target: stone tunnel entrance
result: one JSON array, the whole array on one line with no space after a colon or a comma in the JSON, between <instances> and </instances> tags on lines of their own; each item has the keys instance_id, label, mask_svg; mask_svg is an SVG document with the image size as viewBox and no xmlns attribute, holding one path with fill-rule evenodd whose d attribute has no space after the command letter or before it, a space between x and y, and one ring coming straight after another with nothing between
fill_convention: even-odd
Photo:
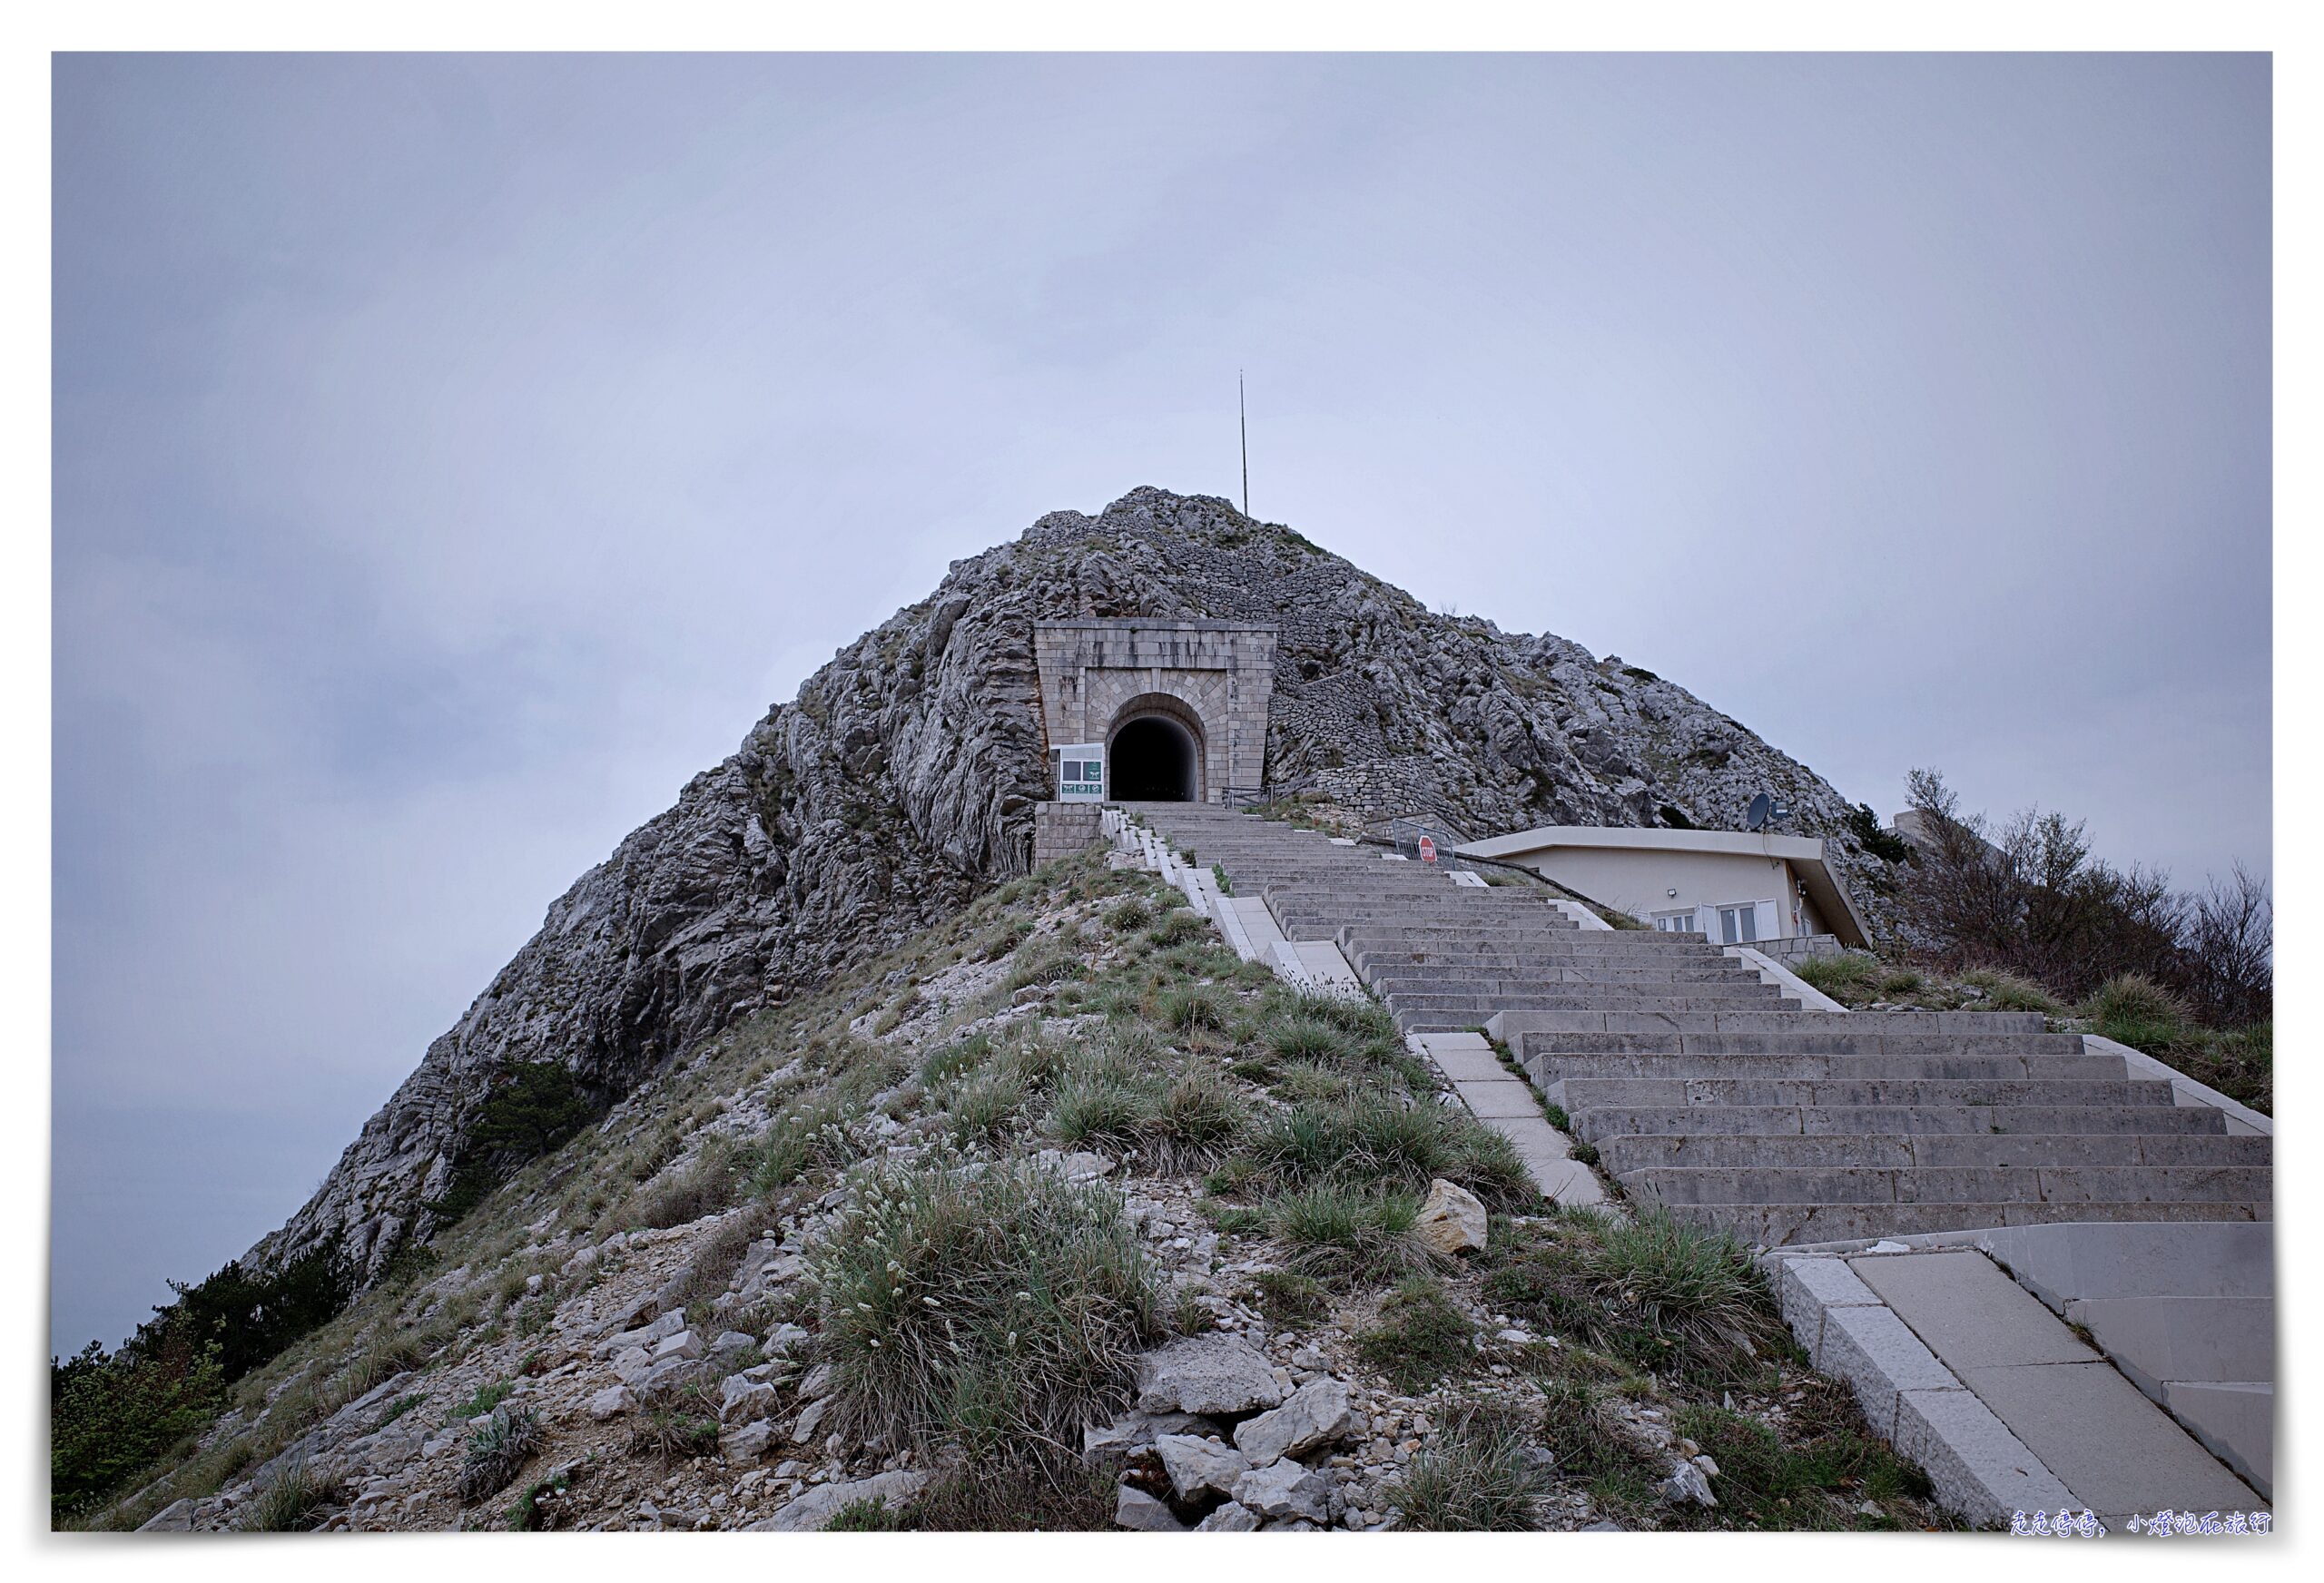
<instances>
[{"instance_id":1,"label":"stone tunnel entrance","mask_svg":"<svg viewBox=\"0 0 2324 1583\"><path fill-rule=\"evenodd\" d=\"M1200 801L1205 797L1202 779L1203 752L1199 727L1158 706L1135 703L1126 707L1108 741L1107 755L1110 800L1126 801Z\"/></svg>"}]
</instances>

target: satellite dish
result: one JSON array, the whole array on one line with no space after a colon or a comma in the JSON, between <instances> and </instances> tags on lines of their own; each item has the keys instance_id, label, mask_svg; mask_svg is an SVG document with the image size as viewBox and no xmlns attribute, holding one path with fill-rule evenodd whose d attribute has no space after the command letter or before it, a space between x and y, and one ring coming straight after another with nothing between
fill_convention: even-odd
<instances>
[{"instance_id":1,"label":"satellite dish","mask_svg":"<svg viewBox=\"0 0 2324 1583\"><path fill-rule=\"evenodd\" d=\"M1759 831L1765 829L1768 821L1773 805L1771 798L1764 792L1755 796L1749 806L1747 817L1747 831Z\"/></svg>"}]
</instances>

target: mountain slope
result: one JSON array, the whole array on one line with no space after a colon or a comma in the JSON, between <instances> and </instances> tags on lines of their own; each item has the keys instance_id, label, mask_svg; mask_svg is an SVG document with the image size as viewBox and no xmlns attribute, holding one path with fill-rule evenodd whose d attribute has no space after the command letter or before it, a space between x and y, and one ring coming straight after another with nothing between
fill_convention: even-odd
<instances>
[{"instance_id":1,"label":"mountain slope","mask_svg":"<svg viewBox=\"0 0 2324 1583\"><path fill-rule=\"evenodd\" d=\"M1098 514L1050 513L1014 541L953 565L937 591L857 639L751 730L735 754L687 783L675 807L643 826L551 906L543 927L366 1126L313 1197L249 1256L266 1268L338 1236L366 1278L376 1278L400 1246L434 1231L488 1097L526 1063L552 1063L593 1107L614 1102L657 1067L747 1011L776 1003L958 909L990 882L1025 868L1033 802L1047 793L1031 639L1037 621L1119 615L1276 622L1282 631L1267 748L1270 782L1306 781L1366 815L1426 814L1474 836L1547 823L1656 824L1667 807L1704 826L1734 827L1753 793L1774 790L1792 802L1798 831L1829 839L1844 870L1867 871L1836 790L1682 688L1551 635L1508 634L1482 619L1445 617L1285 528L1252 522L1222 500L1138 488Z\"/></svg>"}]
</instances>

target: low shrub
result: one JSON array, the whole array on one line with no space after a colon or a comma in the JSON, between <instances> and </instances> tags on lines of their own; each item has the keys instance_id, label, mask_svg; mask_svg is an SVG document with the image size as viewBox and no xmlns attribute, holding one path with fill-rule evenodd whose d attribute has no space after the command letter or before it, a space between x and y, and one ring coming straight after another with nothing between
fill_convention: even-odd
<instances>
[{"instance_id":1,"label":"low shrub","mask_svg":"<svg viewBox=\"0 0 2324 1583\"><path fill-rule=\"evenodd\" d=\"M1410 1277L1400 1283L1383 1304L1379 1323L1360 1332L1356 1339L1358 1354L1407 1394L1427 1391L1448 1378L1474 1372L1482 1362L1475 1345L1476 1327L1451 1299L1439 1281L1430 1277Z\"/></svg>"},{"instance_id":2,"label":"low shrub","mask_svg":"<svg viewBox=\"0 0 2324 1583\"><path fill-rule=\"evenodd\" d=\"M995 1145L1011 1128L1031 1102L1031 1086L1021 1071L997 1064L932 1090L931 1100L945 1116L946 1131L957 1145L965 1146Z\"/></svg>"},{"instance_id":3,"label":"low shrub","mask_svg":"<svg viewBox=\"0 0 2324 1583\"><path fill-rule=\"evenodd\" d=\"M1222 1031L1233 1027L1236 1013L1233 1002L1223 993L1211 988L1180 986L1165 989L1155 999L1156 1020L1172 1030L1183 1032L1196 1029Z\"/></svg>"},{"instance_id":4,"label":"low shrub","mask_svg":"<svg viewBox=\"0 0 2324 1583\"><path fill-rule=\"evenodd\" d=\"M630 1224L661 1229L692 1223L732 1206L741 1196L747 1184L736 1149L721 1139L704 1144L686 1168L675 1173L665 1171L633 1196L623 1216Z\"/></svg>"},{"instance_id":5,"label":"low shrub","mask_svg":"<svg viewBox=\"0 0 2324 1583\"><path fill-rule=\"evenodd\" d=\"M1926 1500L1932 1492L1925 1475L1856 1424L1846 1401L1823 1404L1831 1410L1819 1413L1812 1399L1796 1417L1805 1435L1787 1446L1765 1423L1709 1403L1682 1406L1674 1423L1679 1432L1699 1443L1720 1469L1711 1484L1731 1522L1753 1529L1890 1529L1899 1526L1893 1515L1859 1510L1860 1501ZM1829 1382L1818 1381L1807 1387L1812 1398L1837 1395Z\"/></svg>"},{"instance_id":6,"label":"low shrub","mask_svg":"<svg viewBox=\"0 0 2324 1583\"><path fill-rule=\"evenodd\" d=\"M1274 1322L1292 1329L1304 1329L1326 1317L1329 1312L1329 1291L1314 1277L1279 1269L1259 1271L1254 1279L1256 1300L1260 1310Z\"/></svg>"},{"instance_id":7,"label":"low shrub","mask_svg":"<svg viewBox=\"0 0 2324 1583\"><path fill-rule=\"evenodd\" d=\"M1146 928L1153 919L1153 910L1144 899L1133 896L1123 900L1106 911L1104 920L1108 928L1118 933L1128 933Z\"/></svg>"},{"instance_id":8,"label":"low shrub","mask_svg":"<svg viewBox=\"0 0 2324 1583\"><path fill-rule=\"evenodd\" d=\"M949 1440L988 1450L1017 1441L1075 1442L1083 1423L1127 1397L1135 1354L1162 1332L1159 1282L1114 1192L1099 1184L1076 1185L1028 1164L972 1165L940 1155L874 1168L861 1180L832 1238L817 1251L810 1271L822 1318L822 1354L837 1366L836 1421L853 1433L922 1447Z\"/></svg>"},{"instance_id":9,"label":"low shrub","mask_svg":"<svg viewBox=\"0 0 2324 1583\"><path fill-rule=\"evenodd\" d=\"M1881 971L1881 965L1876 958L1866 953L1850 951L1835 955L1808 957L1792 965L1795 974L1812 987L1828 994L1872 986Z\"/></svg>"},{"instance_id":10,"label":"low shrub","mask_svg":"<svg viewBox=\"0 0 2324 1583\"><path fill-rule=\"evenodd\" d=\"M303 1459L297 1459L280 1470L245 1509L238 1525L245 1532L307 1532L319 1526L340 1498L340 1491L315 1475Z\"/></svg>"},{"instance_id":11,"label":"low shrub","mask_svg":"<svg viewBox=\"0 0 2324 1583\"><path fill-rule=\"evenodd\" d=\"M1212 926L1199 915L1183 907L1167 913L1150 929L1147 938L1152 948L1163 950L1192 943L1211 941L1216 938Z\"/></svg>"},{"instance_id":12,"label":"low shrub","mask_svg":"<svg viewBox=\"0 0 2324 1583\"><path fill-rule=\"evenodd\" d=\"M1658 1207L1628 1221L1591 1214L1565 1216L1555 1240L1516 1252L1485 1278L1485 1295L1499 1307L1531 1313L1556 1333L1606 1351L1633 1368L1675 1373L1718 1383L1744 1381L1759 1372L1768 1353L1787 1347L1789 1339L1746 1252L1729 1236L1678 1222Z\"/></svg>"},{"instance_id":13,"label":"low shrub","mask_svg":"<svg viewBox=\"0 0 2324 1583\"><path fill-rule=\"evenodd\" d=\"M2093 993L2082 1009L2100 1035L2136 1047L2168 1046L2184 1035L2191 1017L2183 1001L2148 978L2133 974L2109 978Z\"/></svg>"},{"instance_id":14,"label":"low shrub","mask_svg":"<svg viewBox=\"0 0 2324 1583\"><path fill-rule=\"evenodd\" d=\"M1995 1010L2034 1012L2053 1017L2064 1016L2064 1008L2041 986L2027 979L1994 969L1972 968L1958 975L1961 982L1985 991L1984 1003Z\"/></svg>"},{"instance_id":15,"label":"low shrub","mask_svg":"<svg viewBox=\"0 0 2324 1583\"><path fill-rule=\"evenodd\" d=\"M1270 1234L1288 1250L1287 1265L1296 1272L1335 1283L1379 1281L1429 1270L1443 1262L1443 1255L1415 1231L1420 1201L1414 1195L1380 1193L1336 1183L1320 1183L1269 1198L1262 1207Z\"/></svg>"},{"instance_id":16,"label":"low shrub","mask_svg":"<svg viewBox=\"0 0 2324 1583\"><path fill-rule=\"evenodd\" d=\"M1453 1415L1433 1449L1415 1458L1387 1498L1400 1513L1399 1528L1424 1531L1526 1531L1536 1527L1541 1504L1550 1487L1550 1471L1520 1425L1503 1411L1475 1407Z\"/></svg>"},{"instance_id":17,"label":"low shrub","mask_svg":"<svg viewBox=\"0 0 2324 1583\"><path fill-rule=\"evenodd\" d=\"M50 1418L52 1519L57 1521L115 1491L165 1450L206 1426L222 1405L224 1382L216 1343L196 1346L185 1334L174 1332L154 1339L161 1343L149 1352L125 1347L108 1359L95 1342L69 1362L52 1364Z\"/></svg>"},{"instance_id":18,"label":"low shrub","mask_svg":"<svg viewBox=\"0 0 2324 1583\"><path fill-rule=\"evenodd\" d=\"M505 1489L540 1443L542 1432L537 1414L528 1408L513 1410L505 1405L495 1408L470 1437L457 1487L463 1500L471 1503Z\"/></svg>"}]
</instances>

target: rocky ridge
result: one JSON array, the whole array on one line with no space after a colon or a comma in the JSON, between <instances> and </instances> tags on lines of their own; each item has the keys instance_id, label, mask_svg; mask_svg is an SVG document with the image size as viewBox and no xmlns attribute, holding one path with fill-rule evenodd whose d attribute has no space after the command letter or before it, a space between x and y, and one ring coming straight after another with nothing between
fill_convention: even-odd
<instances>
[{"instance_id":1,"label":"rocky ridge","mask_svg":"<svg viewBox=\"0 0 2324 1583\"><path fill-rule=\"evenodd\" d=\"M1769 789L1790 800L1798 831L1827 839L1843 868L1864 877L1877 870L1847 832L1846 801L1815 774L1677 685L1555 636L1505 634L1487 620L1443 616L1285 527L1249 521L1225 501L1140 487L1094 516L1057 511L1011 542L953 565L938 590L853 642L751 730L735 755L689 782L673 808L645 824L550 907L543 926L365 1126L309 1203L247 1256L270 1268L336 1235L367 1283L403 1248L432 1235L479 1106L518 1062L557 1062L595 1105L611 1104L741 1015L783 1000L944 917L1029 862L1031 803L1047 793L1031 633L1040 620L1131 616L1276 622L1282 628L1268 742L1270 783L1307 785L1366 818L1420 815L1474 836L1546 822L1734 825L1752 794Z\"/></svg>"}]
</instances>

